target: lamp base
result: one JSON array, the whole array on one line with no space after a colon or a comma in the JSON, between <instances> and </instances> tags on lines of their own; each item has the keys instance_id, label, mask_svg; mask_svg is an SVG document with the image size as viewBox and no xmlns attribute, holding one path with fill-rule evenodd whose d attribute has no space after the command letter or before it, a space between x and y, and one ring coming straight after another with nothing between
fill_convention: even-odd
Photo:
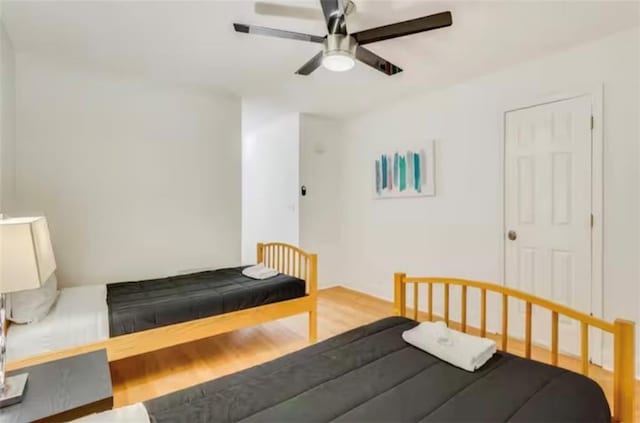
<instances>
[{"instance_id":1,"label":"lamp base","mask_svg":"<svg viewBox=\"0 0 640 423\"><path fill-rule=\"evenodd\" d=\"M28 377L28 373L24 373L6 378L4 389L0 393L0 408L12 405L22 401Z\"/></svg>"}]
</instances>

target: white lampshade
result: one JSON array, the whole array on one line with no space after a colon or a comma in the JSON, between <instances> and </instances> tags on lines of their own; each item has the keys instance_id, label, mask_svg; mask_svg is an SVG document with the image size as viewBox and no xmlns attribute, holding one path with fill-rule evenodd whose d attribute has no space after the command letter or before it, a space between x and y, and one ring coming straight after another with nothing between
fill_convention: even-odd
<instances>
[{"instance_id":1,"label":"white lampshade","mask_svg":"<svg viewBox=\"0 0 640 423\"><path fill-rule=\"evenodd\" d=\"M15 218L0 220L0 293L5 293L38 288L47 281L56 269L56 264L46 219L42 217L27 217L25 218Z\"/></svg>"}]
</instances>

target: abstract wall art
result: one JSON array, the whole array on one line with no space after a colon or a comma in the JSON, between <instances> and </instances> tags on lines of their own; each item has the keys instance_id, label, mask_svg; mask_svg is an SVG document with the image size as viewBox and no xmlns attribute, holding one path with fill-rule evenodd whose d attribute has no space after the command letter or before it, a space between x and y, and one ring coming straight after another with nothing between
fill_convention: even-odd
<instances>
[{"instance_id":1,"label":"abstract wall art","mask_svg":"<svg viewBox=\"0 0 640 423\"><path fill-rule=\"evenodd\" d=\"M435 196L435 171L434 142L431 140L418 147L411 149L399 149L395 151L378 154L374 160L373 173L374 198L380 199L387 198Z\"/></svg>"}]
</instances>

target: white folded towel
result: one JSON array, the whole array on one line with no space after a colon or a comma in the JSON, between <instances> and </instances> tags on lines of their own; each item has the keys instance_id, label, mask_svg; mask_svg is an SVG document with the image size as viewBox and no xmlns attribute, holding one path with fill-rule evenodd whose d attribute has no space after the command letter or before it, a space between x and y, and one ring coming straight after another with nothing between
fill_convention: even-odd
<instances>
[{"instance_id":1,"label":"white folded towel","mask_svg":"<svg viewBox=\"0 0 640 423\"><path fill-rule=\"evenodd\" d=\"M278 275L278 271L272 268L266 267L262 264L256 264L258 265L248 267L242 270L242 274L250 278L255 279L261 280L271 278Z\"/></svg>"},{"instance_id":2,"label":"white folded towel","mask_svg":"<svg viewBox=\"0 0 640 423\"><path fill-rule=\"evenodd\" d=\"M442 344L449 345L451 342L449 329L443 321L439 321L435 323L435 334L436 332L438 342Z\"/></svg>"},{"instance_id":3,"label":"white folded towel","mask_svg":"<svg viewBox=\"0 0 640 423\"><path fill-rule=\"evenodd\" d=\"M495 342L489 339L474 336L446 328L443 322L424 322L411 329L403 332L402 337L408 343L453 365L468 371L472 372L484 365L495 353L497 349Z\"/></svg>"}]
</instances>

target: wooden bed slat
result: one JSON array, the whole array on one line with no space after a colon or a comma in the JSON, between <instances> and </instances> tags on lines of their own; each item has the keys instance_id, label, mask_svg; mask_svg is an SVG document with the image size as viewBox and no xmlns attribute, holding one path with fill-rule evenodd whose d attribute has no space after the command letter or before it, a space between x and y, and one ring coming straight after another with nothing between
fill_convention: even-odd
<instances>
[{"instance_id":1,"label":"wooden bed slat","mask_svg":"<svg viewBox=\"0 0 640 423\"><path fill-rule=\"evenodd\" d=\"M413 307L413 318L414 320L418 320L419 299L419 288L418 290L419 285L416 283L414 286Z\"/></svg>"},{"instance_id":2,"label":"wooden bed slat","mask_svg":"<svg viewBox=\"0 0 640 423\"><path fill-rule=\"evenodd\" d=\"M558 335L558 331L559 315L557 311L553 311L551 321L552 328L551 329L551 364L557 367L558 363L558 354L559 348L558 341L559 343Z\"/></svg>"},{"instance_id":3,"label":"wooden bed slat","mask_svg":"<svg viewBox=\"0 0 640 423\"><path fill-rule=\"evenodd\" d=\"M461 319L461 328L462 332L466 332L467 326L467 287L462 285L461 290L461 314L462 312Z\"/></svg>"},{"instance_id":4,"label":"wooden bed slat","mask_svg":"<svg viewBox=\"0 0 640 423\"><path fill-rule=\"evenodd\" d=\"M289 270L289 274L295 276L295 252L296 251L292 250L290 252L290 259Z\"/></svg>"},{"instance_id":5,"label":"wooden bed slat","mask_svg":"<svg viewBox=\"0 0 640 423\"><path fill-rule=\"evenodd\" d=\"M449 293L450 295L449 289L449 285L445 283L444 288L444 319L447 326L449 325Z\"/></svg>"},{"instance_id":6,"label":"wooden bed slat","mask_svg":"<svg viewBox=\"0 0 640 423\"><path fill-rule=\"evenodd\" d=\"M273 268L275 268L275 247L271 246L268 248L269 254L269 266Z\"/></svg>"},{"instance_id":7,"label":"wooden bed slat","mask_svg":"<svg viewBox=\"0 0 640 423\"><path fill-rule=\"evenodd\" d=\"M480 315L481 321L480 336L482 337L486 337L486 289L481 289L481 308Z\"/></svg>"},{"instance_id":8,"label":"wooden bed slat","mask_svg":"<svg viewBox=\"0 0 640 423\"><path fill-rule=\"evenodd\" d=\"M525 330L525 357L529 359L531 358L532 336L532 305L530 302L526 302Z\"/></svg>"},{"instance_id":9,"label":"wooden bed slat","mask_svg":"<svg viewBox=\"0 0 640 423\"><path fill-rule=\"evenodd\" d=\"M278 268L278 247L274 245L272 249L273 251L273 263L272 267L277 270Z\"/></svg>"},{"instance_id":10,"label":"wooden bed slat","mask_svg":"<svg viewBox=\"0 0 640 423\"><path fill-rule=\"evenodd\" d=\"M508 341L508 297L505 293L502 296L502 323L501 344L501 348L503 351L507 351Z\"/></svg>"},{"instance_id":11,"label":"wooden bed slat","mask_svg":"<svg viewBox=\"0 0 640 423\"><path fill-rule=\"evenodd\" d=\"M290 250L288 256L289 261L288 264L288 271L287 273L291 275L295 275L294 270L295 270L293 265L294 263L294 251L292 250Z\"/></svg>"},{"instance_id":12,"label":"wooden bed slat","mask_svg":"<svg viewBox=\"0 0 640 423\"><path fill-rule=\"evenodd\" d=\"M589 340L589 326L585 323L581 321L581 371L583 375L588 375L589 363L589 346L588 348Z\"/></svg>"},{"instance_id":13,"label":"wooden bed slat","mask_svg":"<svg viewBox=\"0 0 640 423\"><path fill-rule=\"evenodd\" d=\"M433 321L433 284L429 283L428 286L428 319L429 321Z\"/></svg>"}]
</instances>

